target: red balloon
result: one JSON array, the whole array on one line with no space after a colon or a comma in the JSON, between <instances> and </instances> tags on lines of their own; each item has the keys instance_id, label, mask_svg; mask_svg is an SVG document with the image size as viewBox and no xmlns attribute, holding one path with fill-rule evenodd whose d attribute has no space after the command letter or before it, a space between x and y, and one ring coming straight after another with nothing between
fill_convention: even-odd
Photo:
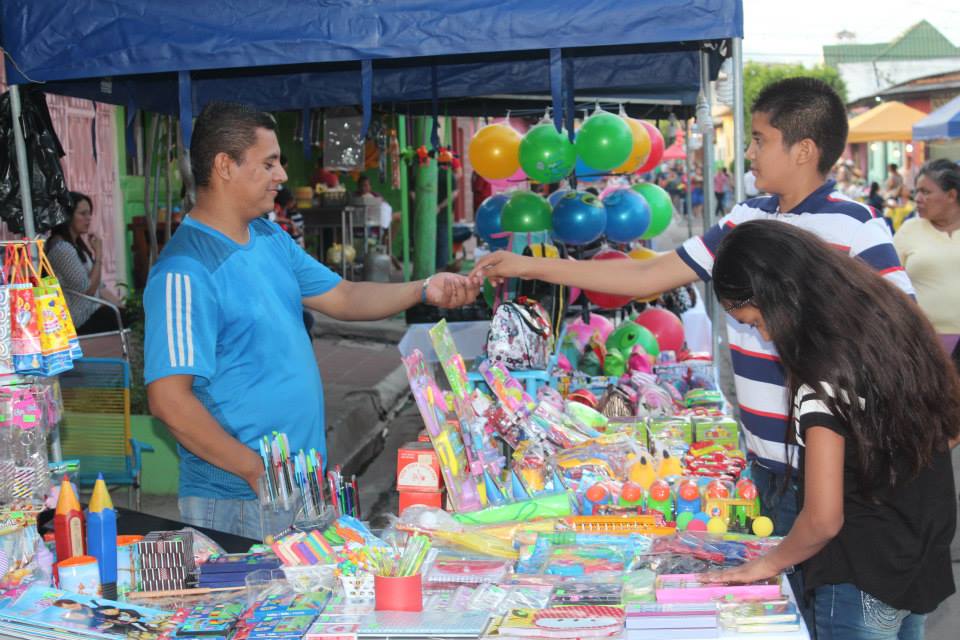
<instances>
[{"instance_id":1,"label":"red balloon","mask_svg":"<svg viewBox=\"0 0 960 640\"><path fill-rule=\"evenodd\" d=\"M650 138L651 144L650 151L645 162L634 172L639 174L646 173L655 168L661 161L664 151L665 145L663 137L658 128L646 121L641 121L641 123L647 131Z\"/></svg>"},{"instance_id":2,"label":"red balloon","mask_svg":"<svg viewBox=\"0 0 960 640\"><path fill-rule=\"evenodd\" d=\"M680 319L673 313L662 308L650 307L638 315L635 322L648 329L656 338L661 350L669 350L678 352L682 349L685 342L684 328Z\"/></svg>"},{"instance_id":3,"label":"red balloon","mask_svg":"<svg viewBox=\"0 0 960 640\"><path fill-rule=\"evenodd\" d=\"M624 296L592 291L583 291L590 302L604 309L616 309L621 307L630 302L634 298L631 296ZM609 249L605 249L596 254L592 259L596 260L631 259L628 255L620 251Z\"/></svg>"}]
</instances>

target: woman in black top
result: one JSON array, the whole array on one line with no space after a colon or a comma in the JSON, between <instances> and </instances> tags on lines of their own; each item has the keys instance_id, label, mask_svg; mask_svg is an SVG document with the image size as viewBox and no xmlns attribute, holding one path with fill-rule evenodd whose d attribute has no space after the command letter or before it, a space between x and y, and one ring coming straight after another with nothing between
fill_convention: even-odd
<instances>
[{"instance_id":1,"label":"woman in black top","mask_svg":"<svg viewBox=\"0 0 960 640\"><path fill-rule=\"evenodd\" d=\"M776 345L794 399L791 418L801 456L803 508L787 537L765 556L734 569L707 576L707 580L752 581L769 577L802 562L806 596L813 598L818 640L837 638L922 638L925 615L954 592L949 546L957 523L950 452L960 433L960 381L934 331L914 301L881 278L865 264L837 251L810 233L779 221L754 221L738 225L718 247L712 285L725 308L740 322L750 324Z\"/></svg>"}]
</instances>

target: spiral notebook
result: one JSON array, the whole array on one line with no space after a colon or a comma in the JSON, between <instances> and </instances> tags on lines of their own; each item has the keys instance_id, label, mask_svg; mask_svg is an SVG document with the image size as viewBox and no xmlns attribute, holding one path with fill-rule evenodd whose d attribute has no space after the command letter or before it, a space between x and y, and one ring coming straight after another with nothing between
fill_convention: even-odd
<instances>
[{"instance_id":1,"label":"spiral notebook","mask_svg":"<svg viewBox=\"0 0 960 640\"><path fill-rule=\"evenodd\" d=\"M476 638L483 634L489 621L489 613L484 611L467 611L451 617L450 612L403 612L375 611L362 618L357 634L360 638L395 638L440 636L452 638Z\"/></svg>"}]
</instances>

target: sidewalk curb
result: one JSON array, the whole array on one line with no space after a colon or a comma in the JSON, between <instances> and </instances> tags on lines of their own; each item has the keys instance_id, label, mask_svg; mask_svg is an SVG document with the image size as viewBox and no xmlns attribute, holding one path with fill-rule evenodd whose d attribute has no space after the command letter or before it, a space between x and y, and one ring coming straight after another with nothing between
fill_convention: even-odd
<instances>
[{"instance_id":1,"label":"sidewalk curb","mask_svg":"<svg viewBox=\"0 0 960 640\"><path fill-rule=\"evenodd\" d=\"M403 319L374 321L339 321L314 312L315 323L312 330L313 338L328 338L335 336L346 338L360 338L372 340L379 342L398 343L406 332L407 326Z\"/></svg>"}]
</instances>

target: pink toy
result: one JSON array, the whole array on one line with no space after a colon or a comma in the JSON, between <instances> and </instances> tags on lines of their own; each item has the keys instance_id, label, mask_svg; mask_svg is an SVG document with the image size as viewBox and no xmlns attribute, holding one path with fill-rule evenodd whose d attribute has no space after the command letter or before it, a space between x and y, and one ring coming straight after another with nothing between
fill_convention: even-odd
<instances>
[{"instance_id":1,"label":"pink toy","mask_svg":"<svg viewBox=\"0 0 960 640\"><path fill-rule=\"evenodd\" d=\"M584 322L581 317L567 325L567 333L574 336L578 347L581 351L586 346L594 333L598 333L599 342L604 343L614 328L612 321L604 316L591 312L589 324Z\"/></svg>"},{"instance_id":2,"label":"pink toy","mask_svg":"<svg viewBox=\"0 0 960 640\"><path fill-rule=\"evenodd\" d=\"M557 362L557 366L562 370L569 373L573 371L572 365L566 355L562 354L558 354Z\"/></svg>"},{"instance_id":3,"label":"pink toy","mask_svg":"<svg viewBox=\"0 0 960 640\"><path fill-rule=\"evenodd\" d=\"M750 584L703 583L698 574L669 574L658 576L656 583L656 599L658 603L693 602L709 602L731 598L738 600L770 600L782 597L781 590L780 576Z\"/></svg>"},{"instance_id":4,"label":"pink toy","mask_svg":"<svg viewBox=\"0 0 960 640\"><path fill-rule=\"evenodd\" d=\"M635 345L629 357L628 364L628 370L632 372L636 371L646 373L652 373L652 365L650 356L646 352L641 345Z\"/></svg>"}]
</instances>

